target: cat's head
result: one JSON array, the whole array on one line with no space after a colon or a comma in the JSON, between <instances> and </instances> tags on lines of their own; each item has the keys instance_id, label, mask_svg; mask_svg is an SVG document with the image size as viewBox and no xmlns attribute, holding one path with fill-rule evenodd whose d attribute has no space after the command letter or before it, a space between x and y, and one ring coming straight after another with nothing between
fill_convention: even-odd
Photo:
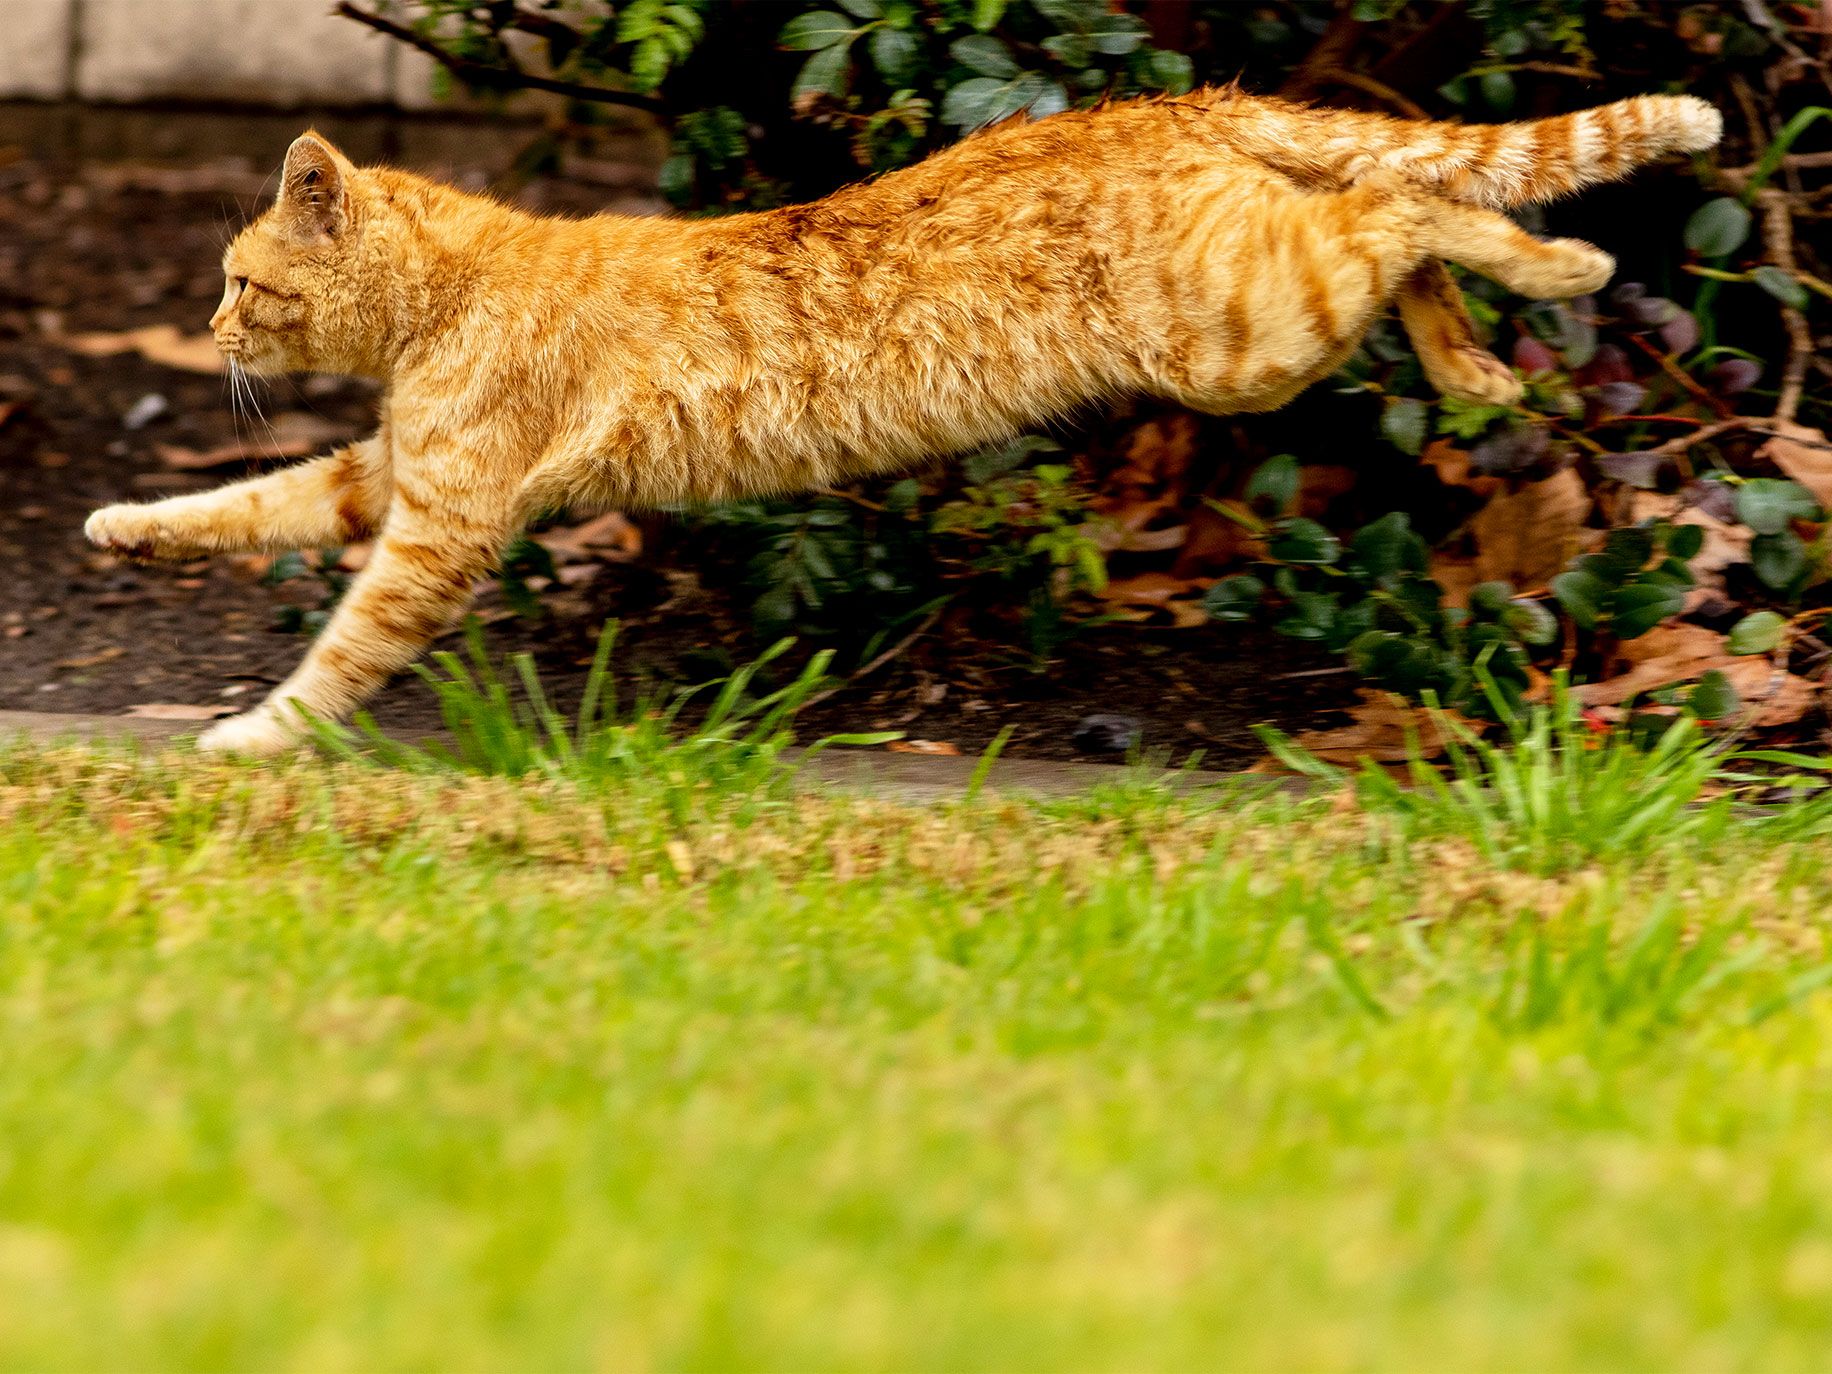
<instances>
[{"instance_id":1,"label":"cat's head","mask_svg":"<svg viewBox=\"0 0 1832 1374\"><path fill-rule=\"evenodd\" d=\"M270 209L237 236L224 254L225 292L210 325L221 353L254 374L271 375L297 370L360 371L370 347L362 335L372 329L375 283L368 281L360 245L365 215L360 171L322 136L310 130L290 145L281 174L279 194Z\"/></svg>"}]
</instances>

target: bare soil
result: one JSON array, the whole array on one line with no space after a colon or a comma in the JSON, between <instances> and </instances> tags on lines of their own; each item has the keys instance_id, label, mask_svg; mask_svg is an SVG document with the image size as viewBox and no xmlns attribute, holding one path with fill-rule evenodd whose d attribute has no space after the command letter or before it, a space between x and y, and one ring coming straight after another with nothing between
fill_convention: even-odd
<instances>
[{"instance_id":1,"label":"bare soil","mask_svg":"<svg viewBox=\"0 0 1832 1374\"><path fill-rule=\"evenodd\" d=\"M133 566L91 549L80 535L85 515L102 504L200 489L251 470L245 462L208 472L173 471L160 446L201 451L266 432L233 410L222 378L158 365L135 353L90 357L69 346L70 335L166 323L201 332L219 294L221 245L257 206L258 177L183 177L100 164L54 166L0 150L0 708L115 713L154 703L241 709L286 675L308 646L303 634L282 629L290 608L315 609L325 586L312 575L270 585L262 559L224 558L174 568ZM1260 755L1250 728L1258 720L1301 729L1353 698L1352 683L1318 652L1263 633L1219 626L1178 630L1114 624L1080 635L1049 674L1030 674L933 634L810 712L803 734L887 727L971 753L1011 724L1013 756L1075 758L1074 727L1089 712L1118 713L1141 721L1144 749L1180 759L1201 749L1206 767L1240 767ZM559 592L536 623L510 615L496 591L478 603L496 650L531 650L563 699L577 691L597 628L610 615L623 620L623 674L653 683L698 681L757 652L736 598L697 577L689 553L664 539L637 564L605 567L592 582ZM357 436L370 422L374 398L366 384L318 376L277 385L263 402L271 423L286 414L315 416L327 435ZM377 706L383 724L410 728L437 723L435 703L418 679L402 678ZM535 187L537 203L583 208L577 188ZM138 408L160 412L133 429L124 421Z\"/></svg>"}]
</instances>

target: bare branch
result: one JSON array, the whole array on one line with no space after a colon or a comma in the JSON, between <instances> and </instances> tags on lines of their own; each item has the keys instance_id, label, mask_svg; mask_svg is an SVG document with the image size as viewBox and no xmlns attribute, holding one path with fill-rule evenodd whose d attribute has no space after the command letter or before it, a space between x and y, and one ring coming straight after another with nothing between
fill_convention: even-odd
<instances>
[{"instance_id":1,"label":"bare branch","mask_svg":"<svg viewBox=\"0 0 1832 1374\"><path fill-rule=\"evenodd\" d=\"M466 85L476 88L507 92L523 89L539 90L589 102L623 106L658 114L663 112L663 104L654 97L555 80L518 70L511 72L486 64L454 56L432 41L404 26L363 9L347 0L339 0L334 13L363 24L432 57Z\"/></svg>"}]
</instances>

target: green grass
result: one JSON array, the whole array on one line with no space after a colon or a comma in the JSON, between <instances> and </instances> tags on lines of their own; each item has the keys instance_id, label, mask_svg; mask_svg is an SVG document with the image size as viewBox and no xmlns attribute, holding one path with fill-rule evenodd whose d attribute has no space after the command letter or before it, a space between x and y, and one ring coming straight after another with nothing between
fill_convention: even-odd
<instances>
[{"instance_id":1,"label":"green grass","mask_svg":"<svg viewBox=\"0 0 1832 1374\"><path fill-rule=\"evenodd\" d=\"M1146 787L1054 806L999 799L918 810L687 771L590 786L539 768L514 779L305 761L263 768L76 750L0 753L0 1369L1818 1369L1832 1351L1832 884L1823 840L1719 813L1709 831L1661 829L1550 864L1487 849L1486 831L1349 799L1172 798Z\"/></svg>"}]
</instances>

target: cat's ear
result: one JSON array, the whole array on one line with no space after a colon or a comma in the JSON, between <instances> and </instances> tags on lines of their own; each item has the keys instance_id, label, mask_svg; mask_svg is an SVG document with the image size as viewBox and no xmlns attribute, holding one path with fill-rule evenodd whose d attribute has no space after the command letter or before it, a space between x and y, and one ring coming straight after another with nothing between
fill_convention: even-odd
<instances>
[{"instance_id":1,"label":"cat's ear","mask_svg":"<svg viewBox=\"0 0 1832 1374\"><path fill-rule=\"evenodd\" d=\"M279 203L299 236L314 240L337 237L347 227L349 216L348 175L350 164L326 139L311 130L297 138L288 150L282 172Z\"/></svg>"}]
</instances>

